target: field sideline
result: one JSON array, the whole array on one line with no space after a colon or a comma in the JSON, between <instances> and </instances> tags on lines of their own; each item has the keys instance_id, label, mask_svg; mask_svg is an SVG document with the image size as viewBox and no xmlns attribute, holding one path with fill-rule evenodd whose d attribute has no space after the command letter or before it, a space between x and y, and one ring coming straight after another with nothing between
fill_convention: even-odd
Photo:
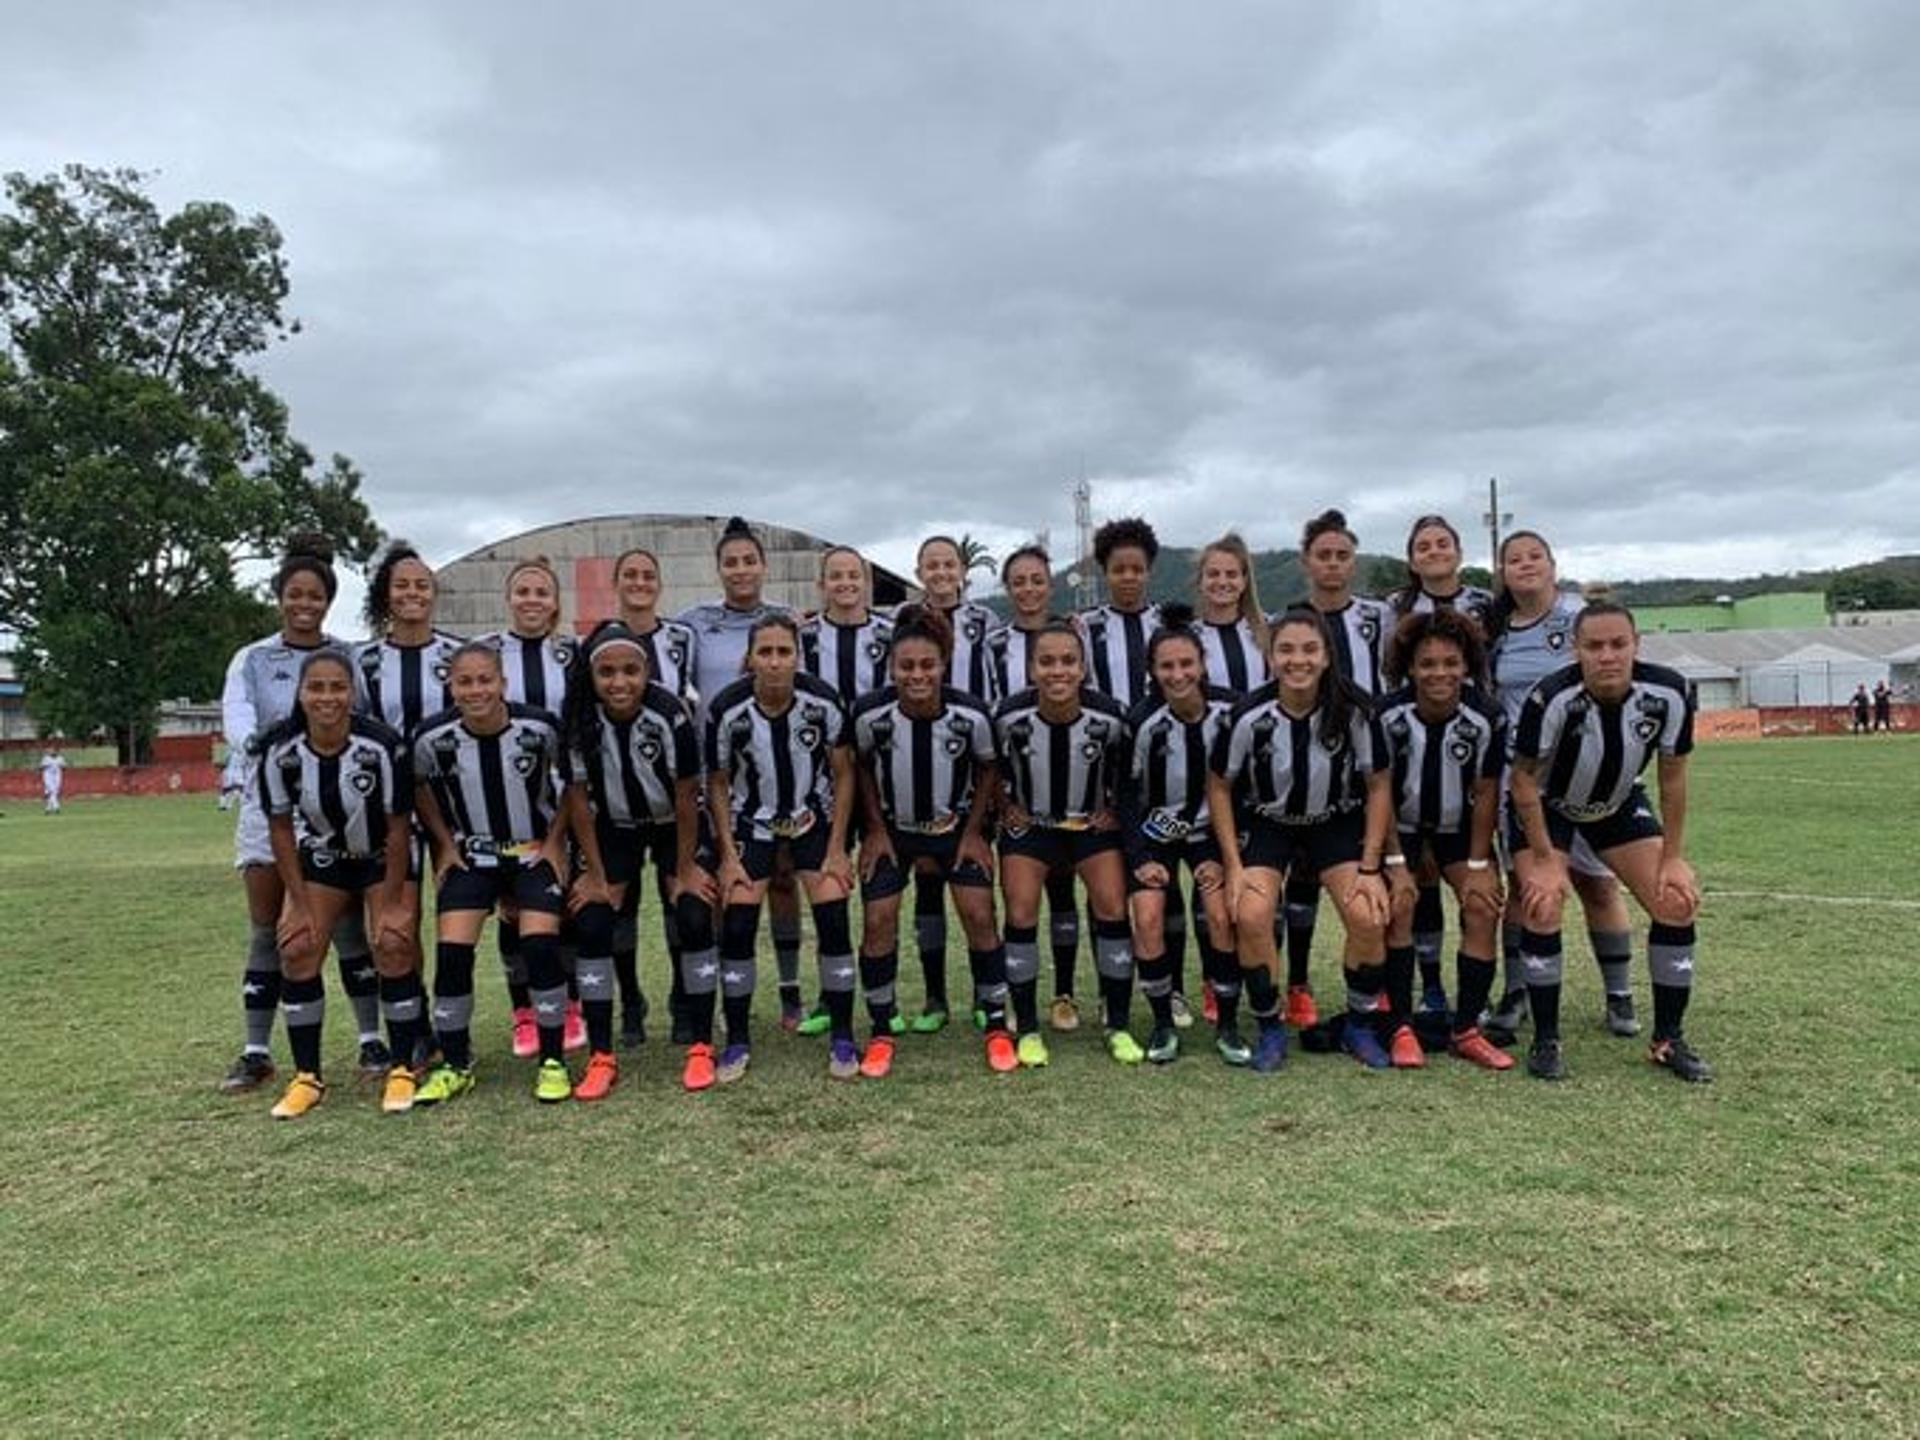
<instances>
[{"instance_id":1,"label":"field sideline","mask_svg":"<svg viewBox=\"0 0 1920 1440\"><path fill-rule=\"evenodd\" d=\"M1443 1060L1422 1074L1368 1074L1342 1058L1303 1056L1270 1081L1222 1069L1197 1027L1179 1065L1119 1073L1090 1031L1060 1039L1050 1071L989 1077L969 1029L906 1041L889 1082L829 1082L823 1043L780 1036L763 990L753 1076L740 1088L691 1098L677 1090L677 1051L650 1043L605 1106L535 1107L527 1063L508 1060L499 969L482 943L478 1091L448 1110L387 1119L351 1077L351 1017L329 965L331 1097L302 1123L270 1123L266 1096L227 1100L212 1085L238 1045L236 986L245 925L226 816L207 798L77 802L57 820L15 803L0 820L0 945L8 1082L0 1091L0 1432L49 1435L634 1432L1384 1433L1920 1434L1920 1045L1913 830L1920 803L1920 737L1720 743L1697 752L1692 849L1708 892L1691 1034L1721 1075L1712 1088L1685 1088L1600 1031L1597 976L1575 923L1568 943L1568 1084L1556 1088ZM1324 909L1316 980L1336 993L1332 914ZM665 990L657 946L643 960L650 991ZM1644 1015L1650 1008L1640 935L1634 970Z\"/></svg>"}]
</instances>

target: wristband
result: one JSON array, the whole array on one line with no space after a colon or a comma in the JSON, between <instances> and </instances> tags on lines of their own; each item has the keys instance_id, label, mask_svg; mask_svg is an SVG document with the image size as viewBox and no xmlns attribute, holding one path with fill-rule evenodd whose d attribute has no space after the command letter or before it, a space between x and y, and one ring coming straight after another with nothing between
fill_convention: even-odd
<instances>
[{"instance_id":1,"label":"wristband","mask_svg":"<svg viewBox=\"0 0 1920 1440\"><path fill-rule=\"evenodd\" d=\"M1405 854L1392 854L1384 857L1384 865L1390 867L1404 867L1407 863Z\"/></svg>"},{"instance_id":2,"label":"wristband","mask_svg":"<svg viewBox=\"0 0 1920 1440\"><path fill-rule=\"evenodd\" d=\"M1377 865L1371 868L1363 866L1359 867L1357 873L1362 876L1375 877L1382 875L1382 868Z\"/></svg>"},{"instance_id":3,"label":"wristband","mask_svg":"<svg viewBox=\"0 0 1920 1440\"><path fill-rule=\"evenodd\" d=\"M1482 872L1489 870L1492 864L1491 859L1469 859L1465 862L1469 871Z\"/></svg>"}]
</instances>

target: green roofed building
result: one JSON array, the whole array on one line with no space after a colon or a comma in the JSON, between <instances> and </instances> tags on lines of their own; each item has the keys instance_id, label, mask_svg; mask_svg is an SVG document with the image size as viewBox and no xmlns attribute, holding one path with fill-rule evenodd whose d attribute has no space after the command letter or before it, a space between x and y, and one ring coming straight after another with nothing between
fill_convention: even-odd
<instances>
[{"instance_id":1,"label":"green roofed building","mask_svg":"<svg viewBox=\"0 0 1920 1440\"><path fill-rule=\"evenodd\" d=\"M1736 631L1770 629L1818 629L1829 625L1826 595L1818 590L1762 594L1738 599L1727 597L1715 602L1699 604L1633 607L1638 628L1644 633L1671 633Z\"/></svg>"}]
</instances>

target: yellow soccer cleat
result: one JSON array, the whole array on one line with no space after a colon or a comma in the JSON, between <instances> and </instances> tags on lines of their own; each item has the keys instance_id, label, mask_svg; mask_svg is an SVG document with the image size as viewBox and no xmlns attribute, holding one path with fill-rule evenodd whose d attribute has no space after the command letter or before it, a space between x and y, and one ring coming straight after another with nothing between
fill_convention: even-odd
<instances>
[{"instance_id":1,"label":"yellow soccer cleat","mask_svg":"<svg viewBox=\"0 0 1920 1440\"><path fill-rule=\"evenodd\" d=\"M285 1091L269 1112L275 1119L294 1119L303 1116L322 1102L328 1088L318 1076L310 1072L298 1072L289 1083Z\"/></svg>"}]
</instances>

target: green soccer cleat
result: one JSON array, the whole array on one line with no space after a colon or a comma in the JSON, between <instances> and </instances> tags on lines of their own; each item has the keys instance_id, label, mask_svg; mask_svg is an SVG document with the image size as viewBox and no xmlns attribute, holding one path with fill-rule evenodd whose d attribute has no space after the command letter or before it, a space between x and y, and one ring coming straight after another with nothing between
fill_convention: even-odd
<instances>
[{"instance_id":1,"label":"green soccer cleat","mask_svg":"<svg viewBox=\"0 0 1920 1440\"><path fill-rule=\"evenodd\" d=\"M1145 1052L1131 1033L1125 1030L1109 1030L1106 1035L1106 1044L1109 1054L1115 1061L1124 1065L1137 1065L1145 1059Z\"/></svg>"},{"instance_id":2,"label":"green soccer cleat","mask_svg":"<svg viewBox=\"0 0 1920 1440\"><path fill-rule=\"evenodd\" d=\"M544 1104L559 1103L571 1098L573 1088L571 1076L565 1063L559 1060L548 1059L542 1061L537 1069L534 1090L535 1099Z\"/></svg>"},{"instance_id":3,"label":"green soccer cleat","mask_svg":"<svg viewBox=\"0 0 1920 1440\"><path fill-rule=\"evenodd\" d=\"M444 1063L435 1066L416 1090L413 1101L415 1107L430 1106L457 1098L472 1089L475 1082L472 1068L460 1068Z\"/></svg>"},{"instance_id":4,"label":"green soccer cleat","mask_svg":"<svg viewBox=\"0 0 1920 1440\"><path fill-rule=\"evenodd\" d=\"M896 1011L890 1018L888 1028L891 1035L898 1036L906 1034L909 1028L909 1023L903 1015Z\"/></svg>"},{"instance_id":5,"label":"green soccer cleat","mask_svg":"<svg viewBox=\"0 0 1920 1440\"><path fill-rule=\"evenodd\" d=\"M831 1017L824 1007L817 1007L797 1024L796 1031L800 1036L812 1038L827 1034L831 1026Z\"/></svg>"},{"instance_id":6,"label":"green soccer cleat","mask_svg":"<svg viewBox=\"0 0 1920 1440\"><path fill-rule=\"evenodd\" d=\"M911 1031L916 1034L927 1035L935 1034L946 1028L949 1021L949 1014L947 1010L930 1008L917 1015L911 1023Z\"/></svg>"},{"instance_id":7,"label":"green soccer cleat","mask_svg":"<svg viewBox=\"0 0 1920 1440\"><path fill-rule=\"evenodd\" d=\"M1037 1033L1029 1033L1020 1036L1017 1046L1017 1059L1023 1068L1037 1068L1047 1066L1050 1061L1049 1051L1043 1038Z\"/></svg>"},{"instance_id":8,"label":"green soccer cleat","mask_svg":"<svg viewBox=\"0 0 1920 1440\"><path fill-rule=\"evenodd\" d=\"M1168 1064L1178 1059L1180 1052L1180 1040L1177 1030L1170 1026L1162 1027L1156 1026L1150 1035L1145 1054L1147 1061L1156 1064Z\"/></svg>"}]
</instances>

